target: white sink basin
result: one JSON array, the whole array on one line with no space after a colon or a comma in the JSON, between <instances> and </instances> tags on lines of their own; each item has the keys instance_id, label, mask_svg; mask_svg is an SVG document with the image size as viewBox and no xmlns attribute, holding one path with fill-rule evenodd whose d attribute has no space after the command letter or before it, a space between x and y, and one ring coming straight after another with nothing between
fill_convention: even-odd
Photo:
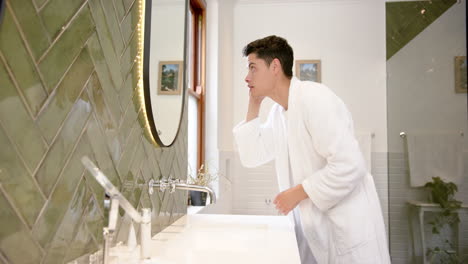
<instances>
[{"instance_id":1,"label":"white sink basin","mask_svg":"<svg viewBox=\"0 0 468 264\"><path fill-rule=\"evenodd\" d=\"M201 263L206 264L217 263L229 264L248 263L291 264L300 263L299 255L293 226L286 216L257 216L235 215L186 215L153 237L151 248L151 260L144 263L171 264L194 264Z\"/></svg>"}]
</instances>

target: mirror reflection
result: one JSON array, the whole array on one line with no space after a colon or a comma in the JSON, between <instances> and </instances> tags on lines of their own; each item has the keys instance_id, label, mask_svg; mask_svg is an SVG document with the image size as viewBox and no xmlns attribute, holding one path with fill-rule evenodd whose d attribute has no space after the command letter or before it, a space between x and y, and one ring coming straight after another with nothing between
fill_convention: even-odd
<instances>
[{"instance_id":1,"label":"mirror reflection","mask_svg":"<svg viewBox=\"0 0 468 264\"><path fill-rule=\"evenodd\" d=\"M159 146L170 146L174 141L178 133L183 110L185 86L184 83L184 66L185 20L186 0L147 0L146 5L147 9L146 13L145 34L145 88L145 94L150 96L146 100L146 110L151 128L152 134Z\"/></svg>"}]
</instances>

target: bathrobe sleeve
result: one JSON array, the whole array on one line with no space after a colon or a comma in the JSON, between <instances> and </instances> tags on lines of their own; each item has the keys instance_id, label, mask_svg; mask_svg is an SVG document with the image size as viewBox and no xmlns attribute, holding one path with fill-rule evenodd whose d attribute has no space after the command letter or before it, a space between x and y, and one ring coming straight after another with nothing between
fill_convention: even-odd
<instances>
[{"instance_id":1,"label":"bathrobe sleeve","mask_svg":"<svg viewBox=\"0 0 468 264\"><path fill-rule=\"evenodd\" d=\"M326 159L326 165L317 171L306 177L302 184L305 191L314 204L321 210L325 211L333 207L354 190L356 186L363 178L367 173L364 160L357 141L354 136L353 125L351 115L342 101L326 87L321 87L324 89L316 89L320 92L308 93L301 97L300 101L303 112L306 127L312 139L313 145L317 153Z\"/></svg>"},{"instance_id":2,"label":"bathrobe sleeve","mask_svg":"<svg viewBox=\"0 0 468 264\"><path fill-rule=\"evenodd\" d=\"M243 121L233 128L233 132L239 153L241 162L246 167L256 167L264 164L274 159L274 143L273 119L274 111L272 108L266 122L262 125L258 117L248 122Z\"/></svg>"}]
</instances>

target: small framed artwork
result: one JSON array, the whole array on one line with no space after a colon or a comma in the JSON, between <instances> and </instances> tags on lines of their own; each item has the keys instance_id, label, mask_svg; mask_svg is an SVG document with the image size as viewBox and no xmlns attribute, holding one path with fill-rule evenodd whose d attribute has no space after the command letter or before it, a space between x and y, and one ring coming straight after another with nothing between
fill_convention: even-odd
<instances>
[{"instance_id":1,"label":"small framed artwork","mask_svg":"<svg viewBox=\"0 0 468 264\"><path fill-rule=\"evenodd\" d=\"M182 77L183 65L182 61L160 61L159 66L159 73L157 95L177 95L181 94L182 86Z\"/></svg>"},{"instance_id":2,"label":"small framed artwork","mask_svg":"<svg viewBox=\"0 0 468 264\"><path fill-rule=\"evenodd\" d=\"M321 82L321 61L319 60L296 60L296 75L299 80L306 81Z\"/></svg>"},{"instance_id":3,"label":"small framed artwork","mask_svg":"<svg viewBox=\"0 0 468 264\"><path fill-rule=\"evenodd\" d=\"M466 56L455 56L455 89L456 93L466 93L468 92L467 85L467 63Z\"/></svg>"}]
</instances>

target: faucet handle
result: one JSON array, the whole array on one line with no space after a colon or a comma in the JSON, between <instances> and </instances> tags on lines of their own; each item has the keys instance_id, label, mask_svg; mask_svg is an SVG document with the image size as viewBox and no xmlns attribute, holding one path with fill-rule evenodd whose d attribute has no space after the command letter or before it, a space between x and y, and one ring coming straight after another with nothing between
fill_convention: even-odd
<instances>
[{"instance_id":1,"label":"faucet handle","mask_svg":"<svg viewBox=\"0 0 468 264\"><path fill-rule=\"evenodd\" d=\"M169 178L171 179L168 180L170 189L169 191L170 193L174 193L176 190L177 184L180 184L180 179Z\"/></svg>"},{"instance_id":2,"label":"faucet handle","mask_svg":"<svg viewBox=\"0 0 468 264\"><path fill-rule=\"evenodd\" d=\"M171 184L169 180L170 179L163 179L159 181L160 185L159 185L160 187L160 191L163 192L167 189L171 187L170 184Z\"/></svg>"},{"instance_id":3,"label":"faucet handle","mask_svg":"<svg viewBox=\"0 0 468 264\"><path fill-rule=\"evenodd\" d=\"M154 183L154 179L151 179L148 183L148 192L151 196L154 192L153 187Z\"/></svg>"},{"instance_id":4,"label":"faucet handle","mask_svg":"<svg viewBox=\"0 0 468 264\"><path fill-rule=\"evenodd\" d=\"M173 184L173 180L171 179L163 179L156 181L153 179L151 179L148 183L148 192L151 196L154 192L154 187L159 187L159 191L162 192L163 192L167 189L169 189L171 193L174 191L175 191L175 184Z\"/></svg>"},{"instance_id":5,"label":"faucet handle","mask_svg":"<svg viewBox=\"0 0 468 264\"><path fill-rule=\"evenodd\" d=\"M159 187L159 191L163 192L167 190L168 189L170 193L174 193L176 190L178 184L185 183L185 182L178 179L173 178L169 178L167 179L163 179L156 181L152 178L148 183L148 192L151 196L154 192L154 187Z\"/></svg>"}]
</instances>

